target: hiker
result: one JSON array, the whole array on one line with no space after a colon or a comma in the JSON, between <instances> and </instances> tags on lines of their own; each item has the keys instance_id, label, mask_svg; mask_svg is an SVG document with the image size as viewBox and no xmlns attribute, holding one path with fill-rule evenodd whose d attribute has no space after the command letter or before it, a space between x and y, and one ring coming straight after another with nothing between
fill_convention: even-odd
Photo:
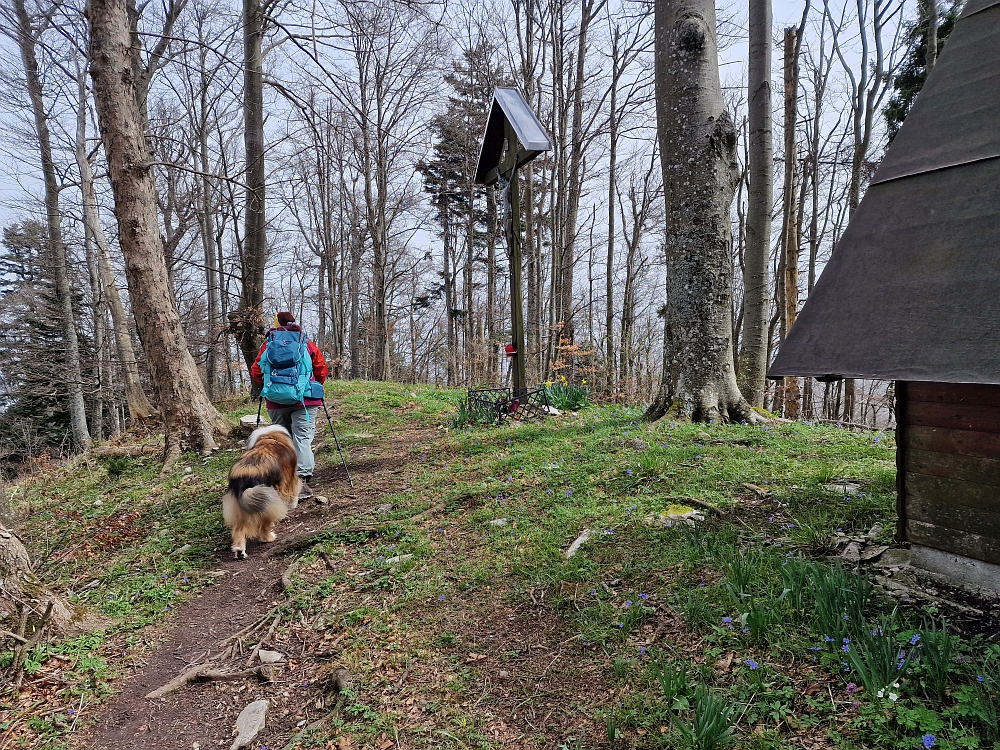
<instances>
[{"instance_id":1,"label":"hiker","mask_svg":"<svg viewBox=\"0 0 1000 750\"><path fill-rule=\"evenodd\" d=\"M307 338L291 312L278 312L251 369L251 378L263 387L262 394L272 423L286 428L292 436L297 455L297 473L303 482L299 499L311 498L314 494L309 484L313 478L315 462L312 446L315 433L318 409L322 404L323 391L322 386L328 376L329 368L319 348Z\"/></svg>"}]
</instances>

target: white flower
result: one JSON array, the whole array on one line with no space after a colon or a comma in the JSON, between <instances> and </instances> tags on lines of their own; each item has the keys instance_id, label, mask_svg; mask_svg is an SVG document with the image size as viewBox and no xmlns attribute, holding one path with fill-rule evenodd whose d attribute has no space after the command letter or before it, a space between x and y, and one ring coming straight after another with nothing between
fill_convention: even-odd
<instances>
[{"instance_id":1,"label":"white flower","mask_svg":"<svg viewBox=\"0 0 1000 750\"><path fill-rule=\"evenodd\" d=\"M892 687L897 688L901 687L899 686L901 685L897 682L895 683L894 683Z\"/></svg>"},{"instance_id":2,"label":"white flower","mask_svg":"<svg viewBox=\"0 0 1000 750\"><path fill-rule=\"evenodd\" d=\"M898 695L895 693L889 693L888 697L890 701L894 702L898 699Z\"/></svg>"},{"instance_id":3,"label":"white flower","mask_svg":"<svg viewBox=\"0 0 1000 750\"><path fill-rule=\"evenodd\" d=\"M878 697L880 698L884 697L884 689L880 689L877 694Z\"/></svg>"}]
</instances>

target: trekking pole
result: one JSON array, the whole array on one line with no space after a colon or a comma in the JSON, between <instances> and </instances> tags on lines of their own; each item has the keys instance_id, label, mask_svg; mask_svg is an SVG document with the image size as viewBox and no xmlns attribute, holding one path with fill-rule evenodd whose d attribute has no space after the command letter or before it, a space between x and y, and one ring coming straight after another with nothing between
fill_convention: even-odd
<instances>
[{"instance_id":1,"label":"trekking pole","mask_svg":"<svg viewBox=\"0 0 1000 750\"><path fill-rule=\"evenodd\" d=\"M330 416L324 400L321 402L332 434L334 435L335 442L352 489L354 487L354 483L349 471L345 457L338 437L333 427L332 420Z\"/></svg>"},{"instance_id":2,"label":"trekking pole","mask_svg":"<svg viewBox=\"0 0 1000 750\"><path fill-rule=\"evenodd\" d=\"M263 397L259 397L257 417L256 420L256 427L260 427L261 412Z\"/></svg>"}]
</instances>

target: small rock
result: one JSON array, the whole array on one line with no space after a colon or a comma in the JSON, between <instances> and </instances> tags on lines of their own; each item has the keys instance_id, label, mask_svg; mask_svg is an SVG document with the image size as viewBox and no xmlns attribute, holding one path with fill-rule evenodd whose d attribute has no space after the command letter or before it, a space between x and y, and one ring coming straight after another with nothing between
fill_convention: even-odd
<instances>
[{"instance_id":1,"label":"small rock","mask_svg":"<svg viewBox=\"0 0 1000 750\"><path fill-rule=\"evenodd\" d=\"M897 570L910 564L911 556L911 551L906 549L898 548L885 550L880 559L879 565Z\"/></svg>"},{"instance_id":2,"label":"small rock","mask_svg":"<svg viewBox=\"0 0 1000 750\"><path fill-rule=\"evenodd\" d=\"M237 736L232 745L230 750L237 750L250 744L265 727L267 713L269 706L269 700L263 699L252 702L246 706L239 715L236 721Z\"/></svg>"},{"instance_id":3,"label":"small rock","mask_svg":"<svg viewBox=\"0 0 1000 750\"><path fill-rule=\"evenodd\" d=\"M377 512L380 514L386 514L392 511L395 506L391 503L386 503L378 507Z\"/></svg>"},{"instance_id":4,"label":"small rock","mask_svg":"<svg viewBox=\"0 0 1000 750\"><path fill-rule=\"evenodd\" d=\"M99 499L92 504L96 507L100 507L103 505L103 501Z\"/></svg>"},{"instance_id":5,"label":"small rock","mask_svg":"<svg viewBox=\"0 0 1000 750\"><path fill-rule=\"evenodd\" d=\"M192 471L192 467L189 466L184 468L184 473L186 474L190 474Z\"/></svg>"},{"instance_id":6,"label":"small rock","mask_svg":"<svg viewBox=\"0 0 1000 750\"><path fill-rule=\"evenodd\" d=\"M504 526L508 524L508 518L498 518L492 520L487 523L487 525L497 527Z\"/></svg>"},{"instance_id":7,"label":"small rock","mask_svg":"<svg viewBox=\"0 0 1000 750\"><path fill-rule=\"evenodd\" d=\"M857 494L861 491L862 487L859 483L845 480L822 485L822 489L835 494L852 496Z\"/></svg>"},{"instance_id":8,"label":"small rock","mask_svg":"<svg viewBox=\"0 0 1000 750\"><path fill-rule=\"evenodd\" d=\"M385 560L386 565L396 565L413 559L414 555L412 554L401 555L392 557Z\"/></svg>"},{"instance_id":9,"label":"small rock","mask_svg":"<svg viewBox=\"0 0 1000 750\"><path fill-rule=\"evenodd\" d=\"M880 545L878 546L867 546L861 554L860 560L864 561L870 561L876 559L889 549L888 545Z\"/></svg>"},{"instance_id":10,"label":"small rock","mask_svg":"<svg viewBox=\"0 0 1000 750\"><path fill-rule=\"evenodd\" d=\"M260 661L265 664L271 664L280 662L284 659L284 655L280 652L260 649L257 654Z\"/></svg>"},{"instance_id":11,"label":"small rock","mask_svg":"<svg viewBox=\"0 0 1000 750\"><path fill-rule=\"evenodd\" d=\"M852 541L847 546L840 556L845 561L851 563L857 563L861 558L861 554L860 545L856 542Z\"/></svg>"},{"instance_id":12,"label":"small rock","mask_svg":"<svg viewBox=\"0 0 1000 750\"><path fill-rule=\"evenodd\" d=\"M696 433L694 437L699 440L711 440L712 436L708 433L704 431L700 431Z\"/></svg>"},{"instance_id":13,"label":"small rock","mask_svg":"<svg viewBox=\"0 0 1000 750\"><path fill-rule=\"evenodd\" d=\"M329 499L325 496L317 495L313 498L316 503L323 504L327 504Z\"/></svg>"},{"instance_id":14,"label":"small rock","mask_svg":"<svg viewBox=\"0 0 1000 750\"><path fill-rule=\"evenodd\" d=\"M551 406L546 406L543 410L547 415L552 416L562 416L562 411L555 407Z\"/></svg>"},{"instance_id":15,"label":"small rock","mask_svg":"<svg viewBox=\"0 0 1000 750\"><path fill-rule=\"evenodd\" d=\"M883 526L880 524L875 524L868 533L866 537L868 541L875 541L880 534L881 534L883 530Z\"/></svg>"},{"instance_id":16,"label":"small rock","mask_svg":"<svg viewBox=\"0 0 1000 750\"><path fill-rule=\"evenodd\" d=\"M184 545L173 551L172 554L182 554L187 551L191 549L191 544L184 544Z\"/></svg>"}]
</instances>

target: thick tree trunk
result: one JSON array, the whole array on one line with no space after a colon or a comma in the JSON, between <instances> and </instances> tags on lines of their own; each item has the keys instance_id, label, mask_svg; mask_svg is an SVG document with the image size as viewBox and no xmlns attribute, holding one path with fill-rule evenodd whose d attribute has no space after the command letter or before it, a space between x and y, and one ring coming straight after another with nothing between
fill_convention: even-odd
<instances>
[{"instance_id":1,"label":"thick tree trunk","mask_svg":"<svg viewBox=\"0 0 1000 750\"><path fill-rule=\"evenodd\" d=\"M737 182L736 132L722 96L719 74L715 8L712 0L657 0L655 7L655 66L658 136L666 200L666 284L664 367L658 395L646 414L646 419L713 421L758 419L739 391L734 370L731 313L733 266L730 209Z\"/></svg>"},{"instance_id":2,"label":"thick tree trunk","mask_svg":"<svg viewBox=\"0 0 1000 750\"><path fill-rule=\"evenodd\" d=\"M244 37L244 136L246 167L245 237L242 258L242 293L234 331L249 372L259 350L265 327L265 318L263 309L264 289L264 270L268 254L266 230L264 153L263 64L262 46L264 15L260 0L244 0L243 9ZM260 386L253 383L251 397L256 398L259 394Z\"/></svg>"},{"instance_id":3,"label":"thick tree trunk","mask_svg":"<svg viewBox=\"0 0 1000 750\"><path fill-rule=\"evenodd\" d=\"M143 342L164 425L165 439L164 466L173 462L184 448L215 449L215 434L229 432L230 425L209 401L186 341L171 291L157 221L154 182L137 91L132 56L139 54L130 37L128 0L91 0L86 11L90 34L90 61L96 104L115 201L115 210L133 311Z\"/></svg>"},{"instance_id":4,"label":"thick tree trunk","mask_svg":"<svg viewBox=\"0 0 1000 750\"><path fill-rule=\"evenodd\" d=\"M49 602L53 604L48 624L56 633L65 634L75 630L74 626L77 615L69 604L53 593L32 573L30 559L23 544L13 531L0 523L0 614L6 615L2 622L10 624L12 630L19 604L29 608L22 616L27 616L28 634L37 627L47 608ZM4 629L9 629L5 623Z\"/></svg>"},{"instance_id":5,"label":"thick tree trunk","mask_svg":"<svg viewBox=\"0 0 1000 750\"><path fill-rule=\"evenodd\" d=\"M768 318L771 301L769 277L770 273L770 243L773 191L773 147L771 103L771 0L750 0L748 89L749 173L745 252L743 338L740 354L739 379L743 395L753 406L762 407L764 402L765 378L769 353L766 348Z\"/></svg>"},{"instance_id":6,"label":"thick tree trunk","mask_svg":"<svg viewBox=\"0 0 1000 750\"><path fill-rule=\"evenodd\" d=\"M18 23L17 37L25 73L27 89L31 102L43 173L49 254L52 260L56 293L62 321L65 351L65 371L61 376L66 385L74 446L79 450L86 450L90 445L91 439L87 424L86 407L83 392L83 377L68 268L67 249L62 239L59 200L60 187L53 158L46 106L43 97L42 85L36 53L36 36L23 0L15 0L14 7Z\"/></svg>"}]
</instances>

